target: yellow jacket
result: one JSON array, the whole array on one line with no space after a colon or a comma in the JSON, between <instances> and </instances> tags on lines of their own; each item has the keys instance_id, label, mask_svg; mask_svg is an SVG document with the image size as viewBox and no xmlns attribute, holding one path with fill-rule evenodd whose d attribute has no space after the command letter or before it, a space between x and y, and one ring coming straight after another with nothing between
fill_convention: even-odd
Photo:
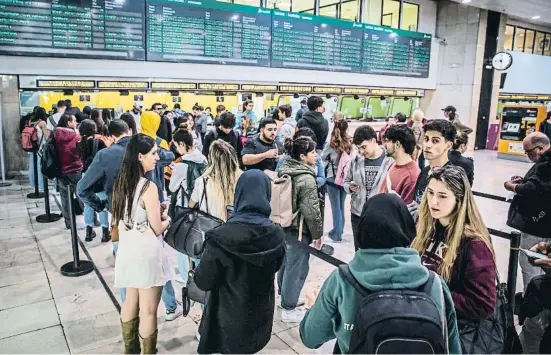
<instances>
[{"instance_id":1,"label":"yellow jacket","mask_svg":"<svg viewBox=\"0 0 551 355\"><path fill-rule=\"evenodd\" d=\"M141 126L141 133L150 137L157 140L157 132L159 128L161 121L161 117L156 113L152 111L145 111L141 116L140 122ZM161 140L160 147L169 150L168 144L165 140Z\"/></svg>"}]
</instances>

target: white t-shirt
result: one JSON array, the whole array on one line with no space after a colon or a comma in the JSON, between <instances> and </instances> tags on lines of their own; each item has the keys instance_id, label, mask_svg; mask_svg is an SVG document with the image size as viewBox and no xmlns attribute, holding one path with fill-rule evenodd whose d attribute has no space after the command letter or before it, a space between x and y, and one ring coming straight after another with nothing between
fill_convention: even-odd
<instances>
[{"instance_id":1,"label":"white t-shirt","mask_svg":"<svg viewBox=\"0 0 551 355\"><path fill-rule=\"evenodd\" d=\"M203 212L206 212L215 217L225 220L226 215L220 215L219 210L221 212L226 210L226 205L224 208L220 208L217 204L217 202L212 196L208 196L208 199L203 197L203 193L205 189L205 186L203 177L199 177L195 182L193 191L191 195L191 200L197 203L201 203L200 208ZM206 200L208 200L208 211L207 207Z\"/></svg>"},{"instance_id":2,"label":"white t-shirt","mask_svg":"<svg viewBox=\"0 0 551 355\"><path fill-rule=\"evenodd\" d=\"M63 113L58 112L51 116L56 125L56 127L53 126L49 117L47 120L47 128L49 131L53 131L56 128L60 118L63 114Z\"/></svg>"}]
</instances>

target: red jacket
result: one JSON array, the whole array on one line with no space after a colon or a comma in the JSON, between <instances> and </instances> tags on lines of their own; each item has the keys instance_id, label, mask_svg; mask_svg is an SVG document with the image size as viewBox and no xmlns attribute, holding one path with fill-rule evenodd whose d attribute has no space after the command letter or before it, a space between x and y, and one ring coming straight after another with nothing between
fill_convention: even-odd
<instances>
[{"instance_id":1,"label":"red jacket","mask_svg":"<svg viewBox=\"0 0 551 355\"><path fill-rule=\"evenodd\" d=\"M54 136L56 144L56 149L60 164L62 174L68 174L81 172L83 168L83 165L77 149L77 146L81 139L80 135L74 129L59 127L54 130Z\"/></svg>"}]
</instances>

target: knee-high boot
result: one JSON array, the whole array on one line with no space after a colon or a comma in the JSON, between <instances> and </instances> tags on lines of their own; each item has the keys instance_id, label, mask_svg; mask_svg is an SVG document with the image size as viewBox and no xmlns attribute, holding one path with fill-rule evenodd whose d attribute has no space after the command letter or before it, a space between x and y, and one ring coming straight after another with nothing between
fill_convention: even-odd
<instances>
[{"instance_id":1,"label":"knee-high boot","mask_svg":"<svg viewBox=\"0 0 551 355\"><path fill-rule=\"evenodd\" d=\"M140 338L141 344L142 346L143 354L156 354L157 352L156 343L157 345L157 340L158 330L155 331L155 332L146 338L142 338L140 334Z\"/></svg>"},{"instance_id":2,"label":"knee-high boot","mask_svg":"<svg viewBox=\"0 0 551 355\"><path fill-rule=\"evenodd\" d=\"M121 325L125 349L124 350L124 354L140 354L140 350L139 331L139 317L127 322L123 322L121 321Z\"/></svg>"}]
</instances>

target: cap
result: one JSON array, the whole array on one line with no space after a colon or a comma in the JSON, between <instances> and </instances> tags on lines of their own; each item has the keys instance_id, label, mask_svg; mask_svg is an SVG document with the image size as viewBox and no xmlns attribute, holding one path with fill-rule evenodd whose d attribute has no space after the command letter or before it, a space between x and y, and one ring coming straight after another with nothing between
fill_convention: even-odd
<instances>
[{"instance_id":1,"label":"cap","mask_svg":"<svg viewBox=\"0 0 551 355\"><path fill-rule=\"evenodd\" d=\"M136 101L133 105L133 108L140 109L143 107L138 103Z\"/></svg>"},{"instance_id":2,"label":"cap","mask_svg":"<svg viewBox=\"0 0 551 355\"><path fill-rule=\"evenodd\" d=\"M453 112L455 113L457 111L455 107L450 105L442 109L442 111L447 112Z\"/></svg>"}]
</instances>

